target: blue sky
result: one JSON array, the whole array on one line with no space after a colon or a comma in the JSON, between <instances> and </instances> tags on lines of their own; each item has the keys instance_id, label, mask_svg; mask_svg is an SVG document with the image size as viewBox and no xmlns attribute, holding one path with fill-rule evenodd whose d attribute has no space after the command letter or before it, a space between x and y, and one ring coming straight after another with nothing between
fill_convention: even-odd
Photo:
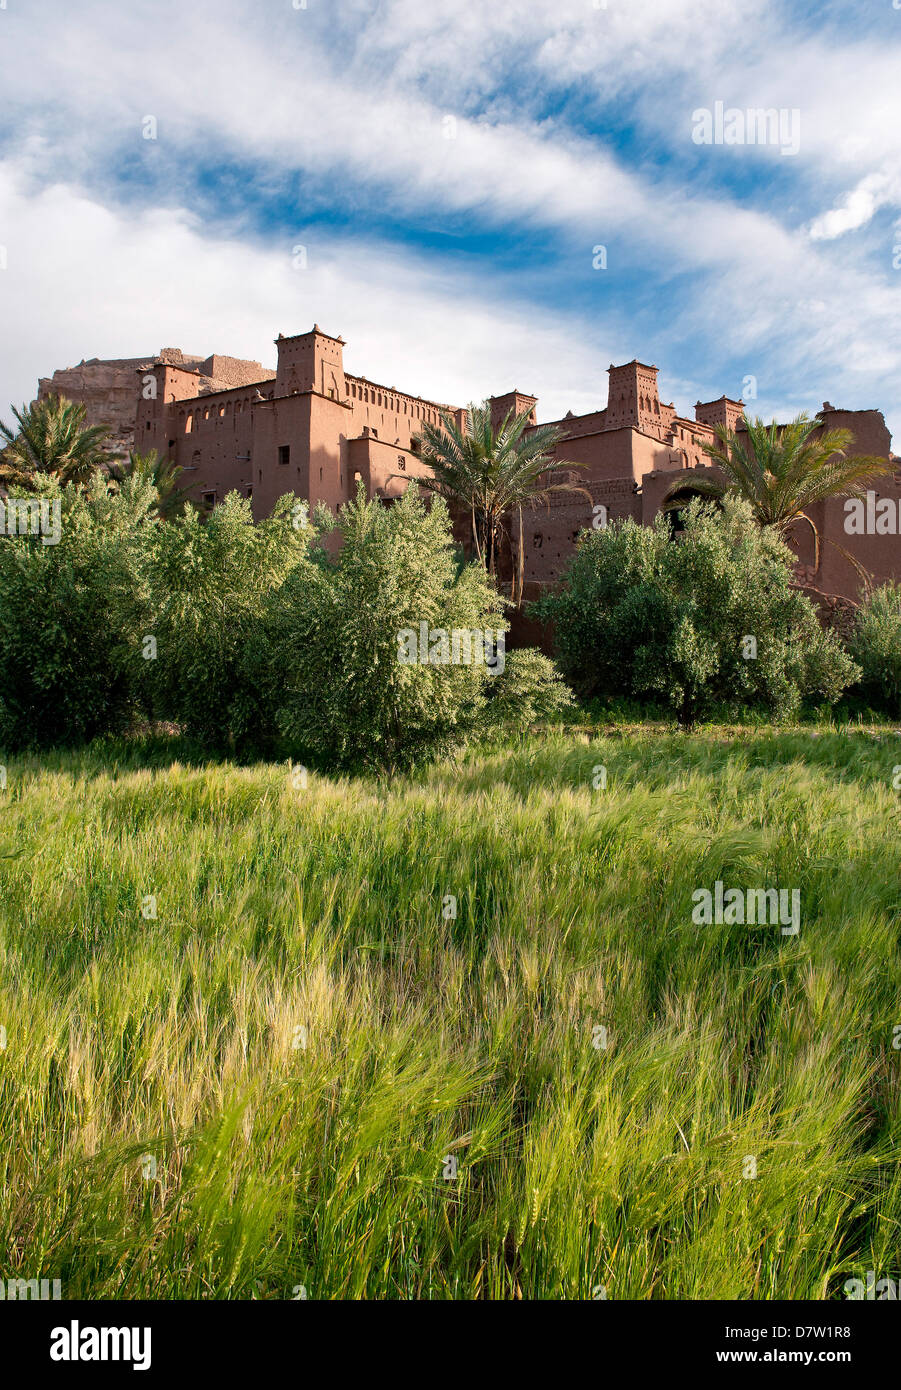
<instances>
[{"instance_id":1,"label":"blue sky","mask_svg":"<svg viewBox=\"0 0 901 1390\"><path fill-rule=\"evenodd\" d=\"M660 366L662 395L691 415L695 400L745 392L750 412L783 416L822 404L882 408L901 453L901 333L901 58L901 11L889 0L852 4L720 0L491 0L296 0L124 6L109 0L8 0L0 13L0 239L7 265L0 273L0 412L35 395L37 377L90 356L133 356L171 346L250 357L274 366L273 337L319 325L347 339L347 369L454 405L516 387L539 396L539 419L604 405L607 365L637 357ZM774 108L800 124L797 154L783 154L777 144L696 144L694 112L725 108ZM606 247L607 269L592 268L597 245Z\"/></svg>"}]
</instances>

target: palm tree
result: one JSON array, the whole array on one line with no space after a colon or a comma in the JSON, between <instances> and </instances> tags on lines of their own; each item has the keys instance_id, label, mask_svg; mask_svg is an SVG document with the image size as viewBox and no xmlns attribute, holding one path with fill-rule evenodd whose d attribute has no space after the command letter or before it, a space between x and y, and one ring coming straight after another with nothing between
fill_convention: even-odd
<instances>
[{"instance_id":1,"label":"palm tree","mask_svg":"<svg viewBox=\"0 0 901 1390\"><path fill-rule=\"evenodd\" d=\"M768 427L760 418L745 421L747 437L721 426L714 427L718 443L703 445L704 451L724 476L723 480L694 476L688 482L683 475L673 481L664 497L664 508L671 511L688 493L719 500L728 493L737 493L750 502L759 525L772 527L783 536L797 520L808 523L815 538L815 569L820 568L820 532L805 510L815 503L832 496L861 496L872 479L893 471L891 462L874 456L849 456L847 452L854 438L848 429L822 431L823 422L818 418L811 419L805 412L783 427L774 420Z\"/></svg>"},{"instance_id":2,"label":"palm tree","mask_svg":"<svg viewBox=\"0 0 901 1390\"><path fill-rule=\"evenodd\" d=\"M583 466L557 460L553 451L565 434L556 426L530 427L530 409L516 415L512 409L495 429L492 425L490 402L469 405L462 430L448 412L440 412L440 425L425 422L419 437L421 459L432 469L432 476L417 478L419 484L470 516L474 551L488 573L495 576L500 542L510 538L509 523L514 512L519 516L518 560L511 587L512 597L521 604L524 580L523 506L546 500L552 491L581 490L570 480L557 477L563 470Z\"/></svg>"},{"instance_id":3,"label":"palm tree","mask_svg":"<svg viewBox=\"0 0 901 1390\"><path fill-rule=\"evenodd\" d=\"M105 447L108 432L103 426L86 426L86 407L58 396L49 396L13 412L19 428L13 429L0 421L0 442L5 442L0 459L0 481L27 488L33 484L38 475L52 475L61 483L85 481L95 468L107 463L108 457Z\"/></svg>"},{"instance_id":4,"label":"palm tree","mask_svg":"<svg viewBox=\"0 0 901 1390\"><path fill-rule=\"evenodd\" d=\"M189 489L179 482L184 470L168 458L162 458L153 450L146 454L131 451L126 463L110 463L107 470L114 485L119 487L127 479L143 480L152 484L158 495L158 500L153 510L158 517L165 520L183 514L186 503L189 499Z\"/></svg>"}]
</instances>

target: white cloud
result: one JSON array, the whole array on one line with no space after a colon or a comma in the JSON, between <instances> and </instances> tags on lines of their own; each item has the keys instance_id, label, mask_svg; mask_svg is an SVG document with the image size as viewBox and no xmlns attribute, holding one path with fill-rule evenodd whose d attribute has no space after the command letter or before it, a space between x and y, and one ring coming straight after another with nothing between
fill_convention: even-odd
<instances>
[{"instance_id":1,"label":"white cloud","mask_svg":"<svg viewBox=\"0 0 901 1390\"><path fill-rule=\"evenodd\" d=\"M870 174L841 199L838 206L814 219L810 228L810 235L813 240L832 240L866 225L881 207L901 201L901 182L894 181L885 173Z\"/></svg>"},{"instance_id":2,"label":"white cloud","mask_svg":"<svg viewBox=\"0 0 901 1390\"><path fill-rule=\"evenodd\" d=\"M281 251L237 239L211 236L183 209L163 209L141 215L106 207L61 184L32 196L9 165L0 165L0 190L9 268L1 273L5 322L16 326L0 342L1 399L18 403L33 396L38 376L88 357L132 356L173 345L196 353L224 352L274 365L274 336L302 330L315 322L347 339L347 368L416 394L457 404L515 387L539 395L541 419L594 409L606 402L606 366L648 352L661 366L661 392L690 415L694 399L739 392L745 373L759 377L763 413L789 409L803 380L830 399L855 405L864 380L868 405L890 405L887 383L898 372L899 356L894 328L901 288L888 297L855 275L845 275L841 297L828 290L829 272L804 250L801 237L764 246L761 261L738 266L722 280L720 294L699 301L674 324L662 316L652 335L611 313L600 324L576 306L565 315L518 301L506 281L492 289L400 249L359 239L311 241L306 272L293 270L290 245ZM691 338L710 343L711 376L673 375ZM778 283L792 286L793 298L779 305L754 294L768 254L783 256L770 267ZM717 365L719 334L739 365L728 375ZM878 340L870 332L874 322L883 325Z\"/></svg>"},{"instance_id":3,"label":"white cloud","mask_svg":"<svg viewBox=\"0 0 901 1390\"><path fill-rule=\"evenodd\" d=\"M38 377L88 357L127 357L174 346L202 354L222 352L274 365L276 333L303 331L315 322L348 340L345 359L349 370L428 398L463 404L473 397L514 388L542 392L544 413L601 406L606 397L606 365L626 350L614 336L588 349L557 316L486 295L484 288L457 277L452 283L412 254L359 239L311 241L305 270L294 270L290 244L280 251L241 241L207 236L188 212L172 208L139 215L105 207L62 184L30 196L13 167L0 164L0 203L9 262L0 282L5 322L16 326L0 340L0 372L4 400L17 404L34 396Z\"/></svg>"},{"instance_id":4,"label":"white cloud","mask_svg":"<svg viewBox=\"0 0 901 1390\"><path fill-rule=\"evenodd\" d=\"M736 393L745 370L767 383L774 410L809 383L833 399L886 403L901 360L896 335L901 281L829 246L843 228L899 197L891 172L899 141L896 52L869 39L837 47L821 31L794 31L776 3L678 0L613 1L599 11L587 0L497 0L490 6L461 6L458 0L354 0L267 12L266 23L249 24L247 7L232 0L208 7L159 4L151 25L143 11L85 0L78 8L50 1L10 13L3 87L22 139L15 192L0 225L11 259L0 286L17 350L3 347L4 378L15 401L33 392L33 377L81 356L131 354L167 344L272 359L271 337L317 319L347 337L349 366L452 401L513 385L540 393L545 416L602 403L607 362L652 353L664 372L675 359L708 376L697 394ZM611 247L610 292L591 309L585 295L536 312L512 269L475 277L363 237L320 243L301 287L280 251L256 242L240 227L210 229L189 213L203 166L238 159L253 166L265 186L290 188L298 170L321 180L342 206L384 211L440 229L460 217L510 232L546 228L556 251L577 259L599 240ZM772 152L711 149L703 172L686 179L677 162L690 147L690 111L717 98L740 105L793 105L802 109L802 154L768 198L717 186L722 167L735 174ZM632 162L569 121L615 98L654 158ZM152 173L172 210L126 211ZM626 265L652 307L640 317L615 289ZM566 96L574 110L541 119L542 95ZM159 117L159 141L142 142L139 123L146 113ZM296 239L306 239L307 202L298 195ZM448 114L456 115L456 139L444 139ZM41 105L35 102L34 72L43 73ZM717 364L728 360L735 379L724 380ZM837 197L854 180L847 204Z\"/></svg>"}]
</instances>

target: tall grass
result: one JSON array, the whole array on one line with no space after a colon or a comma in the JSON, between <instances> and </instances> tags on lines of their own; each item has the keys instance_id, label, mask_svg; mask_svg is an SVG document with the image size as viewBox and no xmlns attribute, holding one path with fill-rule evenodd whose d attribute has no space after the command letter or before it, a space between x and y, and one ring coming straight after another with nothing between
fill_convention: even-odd
<instances>
[{"instance_id":1,"label":"tall grass","mask_svg":"<svg viewBox=\"0 0 901 1390\"><path fill-rule=\"evenodd\" d=\"M479 753L389 785L314 777L296 791L288 767L179 764L167 747L125 743L10 763L0 860L0 1171L0 1277L61 1277L65 1297L236 1298L330 1298L815 1298L840 1295L843 1279L870 1269L897 1276L901 1259L901 1181L896 1163L901 1055L891 1044L901 1017L899 794L891 785L901 741L890 733L752 729L593 738L575 732ZM720 878L728 885L800 888L803 919L796 939L769 927L693 925L691 892ZM607 789L592 787L597 766L607 768Z\"/></svg>"}]
</instances>

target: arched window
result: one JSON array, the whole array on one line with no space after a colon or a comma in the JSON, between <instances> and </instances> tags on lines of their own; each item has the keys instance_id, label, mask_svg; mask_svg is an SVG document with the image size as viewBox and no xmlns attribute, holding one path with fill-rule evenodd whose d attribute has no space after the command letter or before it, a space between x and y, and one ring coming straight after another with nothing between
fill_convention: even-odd
<instances>
[{"instance_id":1,"label":"arched window","mask_svg":"<svg viewBox=\"0 0 901 1390\"><path fill-rule=\"evenodd\" d=\"M678 487L663 505L663 510L669 522L671 539L679 539L685 528L684 509L695 497L705 501L711 500L693 488L690 483L686 483L684 487Z\"/></svg>"}]
</instances>

